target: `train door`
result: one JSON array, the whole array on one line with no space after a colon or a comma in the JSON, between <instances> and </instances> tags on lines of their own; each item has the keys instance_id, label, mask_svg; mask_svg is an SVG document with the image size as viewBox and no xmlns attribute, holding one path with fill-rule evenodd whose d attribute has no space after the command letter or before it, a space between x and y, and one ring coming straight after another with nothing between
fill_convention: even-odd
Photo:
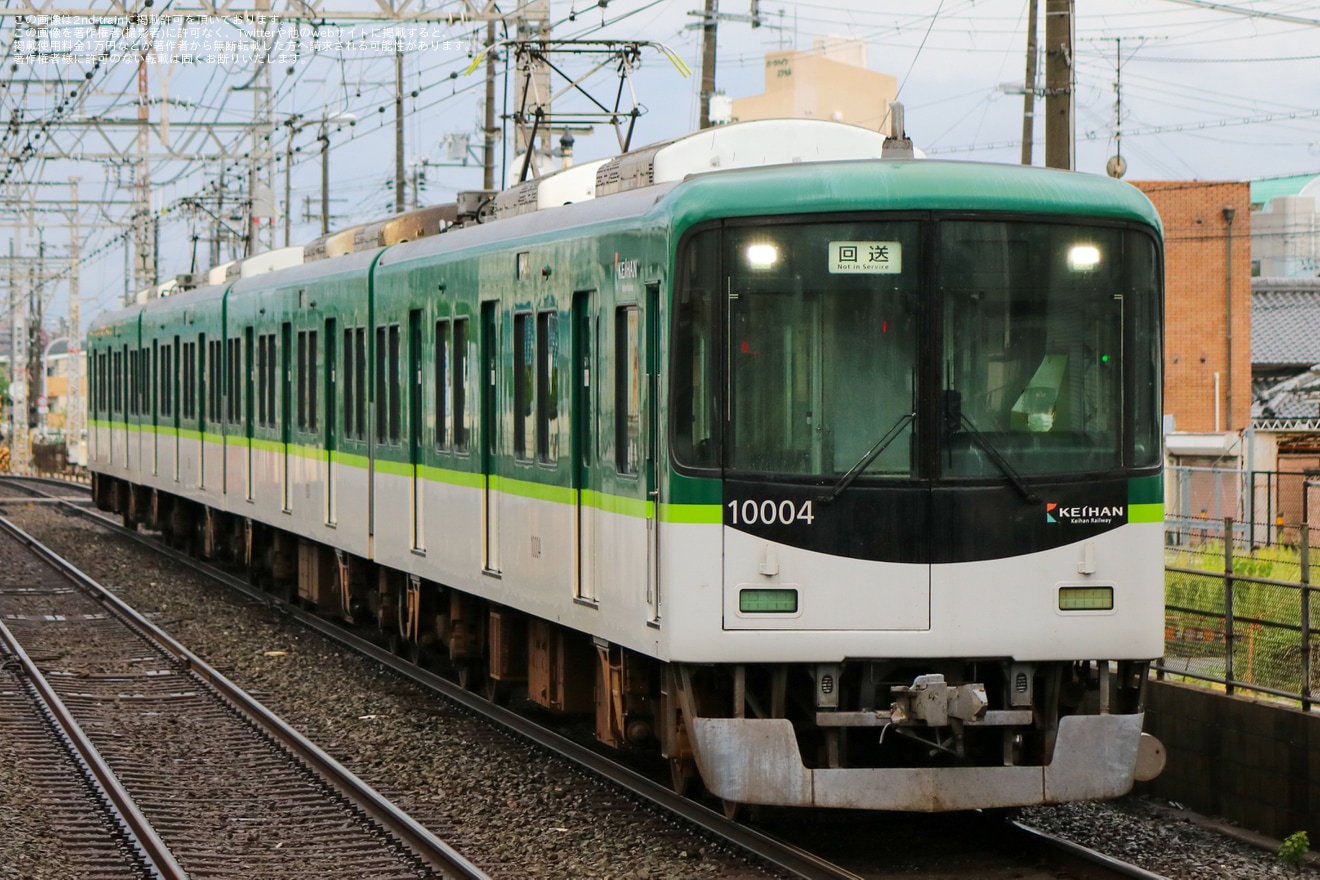
<instances>
[{"instance_id":1,"label":"train door","mask_svg":"<svg viewBox=\"0 0 1320 880\"><path fill-rule=\"evenodd\" d=\"M335 483L336 469L334 459L337 446L336 437L336 426L338 393L337 378L339 367L337 359L337 321L333 318L325 320L325 385L323 397L324 403L324 459L325 475L324 486L325 508L325 523L332 524L337 522L336 504L337 500Z\"/></svg>"},{"instance_id":2,"label":"train door","mask_svg":"<svg viewBox=\"0 0 1320 880\"><path fill-rule=\"evenodd\" d=\"M479 403L481 466L484 477L483 516L483 569L494 574L500 572L499 545L498 480L495 473L497 454L496 436L497 414L497 343L498 339L496 311L497 303L491 301L481 303L480 355L481 361Z\"/></svg>"},{"instance_id":3,"label":"train door","mask_svg":"<svg viewBox=\"0 0 1320 880\"><path fill-rule=\"evenodd\" d=\"M254 327L244 327L244 381L245 385L243 397L244 413L244 433L246 450L244 455L245 465L245 496L248 501L254 500L253 461L253 442L255 435L255 378L254 374L255 360L255 345L256 341Z\"/></svg>"},{"instance_id":4,"label":"train door","mask_svg":"<svg viewBox=\"0 0 1320 880\"><path fill-rule=\"evenodd\" d=\"M575 596L585 601L596 601L596 589L594 540L595 534L593 508L590 501L599 488L596 482L598 475L592 465L595 452L595 411L592 383L595 347L594 342L593 291L578 291L573 296L571 327L572 384L570 446L575 504L576 551Z\"/></svg>"},{"instance_id":5,"label":"train door","mask_svg":"<svg viewBox=\"0 0 1320 880\"><path fill-rule=\"evenodd\" d=\"M409 311L408 338L408 439L411 478L411 493L412 549L425 550L423 511L424 504L423 453L423 396L422 310L415 309Z\"/></svg>"},{"instance_id":6,"label":"train door","mask_svg":"<svg viewBox=\"0 0 1320 880\"><path fill-rule=\"evenodd\" d=\"M287 512L292 510L291 436L292 364L292 332L291 323L283 322L281 330L279 365L281 379L279 408L281 453L282 509Z\"/></svg>"},{"instance_id":7,"label":"train door","mask_svg":"<svg viewBox=\"0 0 1320 880\"><path fill-rule=\"evenodd\" d=\"M647 592L649 620L657 623L661 618L661 586L659 576L659 534L658 445L659 403L658 399L659 339L659 283L651 283L646 286L644 322L645 352L645 392L647 399L643 446L646 458L643 466L646 489L647 549Z\"/></svg>"}]
</instances>

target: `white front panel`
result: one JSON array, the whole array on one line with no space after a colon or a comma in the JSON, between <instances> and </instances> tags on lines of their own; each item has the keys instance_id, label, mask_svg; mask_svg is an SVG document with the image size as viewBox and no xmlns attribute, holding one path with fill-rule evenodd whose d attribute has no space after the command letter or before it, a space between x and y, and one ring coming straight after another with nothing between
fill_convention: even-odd
<instances>
[{"instance_id":1,"label":"white front panel","mask_svg":"<svg viewBox=\"0 0 1320 880\"><path fill-rule=\"evenodd\" d=\"M732 630L924 630L930 627L930 566L869 561L839 557L778 544L726 527L724 533L723 629ZM797 611L789 613L740 611L740 598L742 591L783 590L796 591Z\"/></svg>"}]
</instances>

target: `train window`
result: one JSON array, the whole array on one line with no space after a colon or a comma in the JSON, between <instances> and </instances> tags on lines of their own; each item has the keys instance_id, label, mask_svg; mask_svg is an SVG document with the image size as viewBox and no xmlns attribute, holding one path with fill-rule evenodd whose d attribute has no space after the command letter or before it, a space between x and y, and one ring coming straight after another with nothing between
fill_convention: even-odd
<instances>
[{"instance_id":1,"label":"train window","mask_svg":"<svg viewBox=\"0 0 1320 880\"><path fill-rule=\"evenodd\" d=\"M130 384L129 393L129 411L132 416L138 414L138 351L134 350L129 353L129 380Z\"/></svg>"},{"instance_id":2,"label":"train window","mask_svg":"<svg viewBox=\"0 0 1320 880\"><path fill-rule=\"evenodd\" d=\"M222 380L224 365L222 357L223 345L223 340L212 340L209 344L209 376L208 381L209 417L213 423L219 423L222 415Z\"/></svg>"},{"instance_id":3,"label":"train window","mask_svg":"<svg viewBox=\"0 0 1320 880\"><path fill-rule=\"evenodd\" d=\"M242 350L240 337L236 337L227 341L228 371L228 381L226 414L228 423L237 424L241 421L241 399L242 373L241 360Z\"/></svg>"},{"instance_id":4,"label":"train window","mask_svg":"<svg viewBox=\"0 0 1320 880\"><path fill-rule=\"evenodd\" d=\"M640 314L637 305L617 308L615 318L615 462L618 473L632 475L637 473L639 462L641 427L640 401L641 383Z\"/></svg>"},{"instance_id":5,"label":"train window","mask_svg":"<svg viewBox=\"0 0 1320 880\"><path fill-rule=\"evenodd\" d=\"M453 321L453 335L451 376L452 402L452 445L455 451L467 452L468 436L466 421L465 394L467 383L468 344L467 319Z\"/></svg>"},{"instance_id":6,"label":"train window","mask_svg":"<svg viewBox=\"0 0 1320 880\"><path fill-rule=\"evenodd\" d=\"M355 376L353 343L355 330L347 327L343 332L343 356L344 360L342 385L343 391L343 433L346 438L351 438L355 436L354 427L354 416L355 412L354 403Z\"/></svg>"},{"instance_id":7,"label":"train window","mask_svg":"<svg viewBox=\"0 0 1320 880\"><path fill-rule=\"evenodd\" d=\"M535 415L533 411L534 329L533 316L529 314L516 314L514 318L513 363L514 385L514 454L516 458L526 460L531 458L531 443L535 435Z\"/></svg>"},{"instance_id":8,"label":"train window","mask_svg":"<svg viewBox=\"0 0 1320 880\"><path fill-rule=\"evenodd\" d=\"M308 402L307 429L315 432L318 422L318 331L311 329L308 333L307 366L307 377L306 381Z\"/></svg>"},{"instance_id":9,"label":"train window","mask_svg":"<svg viewBox=\"0 0 1320 880\"><path fill-rule=\"evenodd\" d=\"M299 430L306 431L308 426L307 419L307 382L308 378L307 361L308 350L307 345L307 331L299 331L297 335L297 370L298 374L296 395L297 423Z\"/></svg>"},{"instance_id":10,"label":"train window","mask_svg":"<svg viewBox=\"0 0 1320 880\"><path fill-rule=\"evenodd\" d=\"M558 460L559 434L558 410L559 374L557 362L558 349L557 313L553 312L542 312L537 317L537 383L536 388L537 410L537 458L544 463L553 463Z\"/></svg>"},{"instance_id":11,"label":"train window","mask_svg":"<svg viewBox=\"0 0 1320 880\"><path fill-rule=\"evenodd\" d=\"M278 423L278 412L276 407L277 387L277 350L276 335L272 333L266 335L267 350L266 366L268 374L266 385L267 409L270 427L276 427Z\"/></svg>"},{"instance_id":12,"label":"train window","mask_svg":"<svg viewBox=\"0 0 1320 880\"><path fill-rule=\"evenodd\" d=\"M197 372L197 416L199 420L204 420L207 415L206 409L207 403L207 355L208 351L206 339L204 334L199 334L196 349L198 359Z\"/></svg>"},{"instance_id":13,"label":"train window","mask_svg":"<svg viewBox=\"0 0 1320 880\"><path fill-rule=\"evenodd\" d=\"M182 390L182 417L190 419L195 418L196 368L195 363L195 343L185 342L182 347L181 382Z\"/></svg>"},{"instance_id":14,"label":"train window","mask_svg":"<svg viewBox=\"0 0 1320 880\"><path fill-rule=\"evenodd\" d=\"M172 387L173 376L172 363L172 349L169 343L160 348L160 366L161 384L159 396L160 402L160 411L162 416L172 416L173 410Z\"/></svg>"},{"instance_id":15,"label":"train window","mask_svg":"<svg viewBox=\"0 0 1320 880\"><path fill-rule=\"evenodd\" d=\"M120 414L123 410L123 353L117 350L113 355L113 382L112 395L113 399L112 410Z\"/></svg>"},{"instance_id":16,"label":"train window","mask_svg":"<svg viewBox=\"0 0 1320 880\"><path fill-rule=\"evenodd\" d=\"M358 327L355 332L355 346L354 369L355 373L353 405L355 409L355 416L356 438L361 441L366 439L367 432L366 413L366 399L367 395L366 378L367 363L366 356L366 327Z\"/></svg>"},{"instance_id":17,"label":"train window","mask_svg":"<svg viewBox=\"0 0 1320 880\"><path fill-rule=\"evenodd\" d=\"M267 361L268 353L266 342L267 334L260 334L257 339L257 424L263 427L268 425L267 393L268 377Z\"/></svg>"},{"instance_id":18,"label":"train window","mask_svg":"<svg viewBox=\"0 0 1320 880\"><path fill-rule=\"evenodd\" d=\"M389 393L389 438L391 443L399 443L401 436L401 373L400 350L400 325L390 325L388 336L388 349L390 386Z\"/></svg>"},{"instance_id":19,"label":"train window","mask_svg":"<svg viewBox=\"0 0 1320 880\"><path fill-rule=\"evenodd\" d=\"M375 396L376 418L376 439L378 443L385 443L387 436L387 387L386 364L386 328L382 326L376 329L375 344L375 371L376 383Z\"/></svg>"},{"instance_id":20,"label":"train window","mask_svg":"<svg viewBox=\"0 0 1320 880\"><path fill-rule=\"evenodd\" d=\"M448 373L450 368L449 339L449 321L436 321L434 344L435 357L434 364L434 395L435 445L440 449L446 448L448 439L446 429L450 408L450 387Z\"/></svg>"},{"instance_id":21,"label":"train window","mask_svg":"<svg viewBox=\"0 0 1320 880\"><path fill-rule=\"evenodd\" d=\"M719 466L718 433L721 425L719 400L718 357L718 292L723 286L720 276L720 234L716 229L699 233L685 243L679 257L679 276L673 335L673 371L670 392L674 457L679 463L698 468L714 468Z\"/></svg>"},{"instance_id":22,"label":"train window","mask_svg":"<svg viewBox=\"0 0 1320 880\"><path fill-rule=\"evenodd\" d=\"M1021 474L1077 473L1115 468L1122 464L1123 347L1126 295L1131 288L1123 255L1122 230L1056 223L961 221L942 223L940 237L943 300L944 353L941 362L946 409L958 407L949 419L942 466L948 477L1000 476L1003 469L996 456Z\"/></svg>"}]
</instances>

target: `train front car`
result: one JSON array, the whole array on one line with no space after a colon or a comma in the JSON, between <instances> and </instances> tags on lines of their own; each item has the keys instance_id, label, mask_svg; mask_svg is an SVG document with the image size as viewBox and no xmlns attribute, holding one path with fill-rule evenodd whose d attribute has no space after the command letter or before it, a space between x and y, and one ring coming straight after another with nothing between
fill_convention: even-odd
<instances>
[{"instance_id":1,"label":"train front car","mask_svg":"<svg viewBox=\"0 0 1320 880\"><path fill-rule=\"evenodd\" d=\"M1162 245L1158 216L1136 188L1109 179L1037 169L955 163L867 161L802 165L694 177L670 193L676 263L668 364L669 476L660 553L674 710L682 719L662 744L677 768L691 758L709 790L729 802L929 811L1003 807L1119 796L1158 758L1159 745L1141 732L1147 663L1163 651L1161 412Z\"/></svg>"}]
</instances>

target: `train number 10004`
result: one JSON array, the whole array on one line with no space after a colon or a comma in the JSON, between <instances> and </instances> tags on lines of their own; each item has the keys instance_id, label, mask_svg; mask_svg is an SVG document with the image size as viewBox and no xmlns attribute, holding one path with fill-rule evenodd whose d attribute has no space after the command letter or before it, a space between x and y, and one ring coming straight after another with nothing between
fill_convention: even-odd
<instances>
[{"instance_id":1,"label":"train number 10004","mask_svg":"<svg viewBox=\"0 0 1320 880\"><path fill-rule=\"evenodd\" d=\"M800 505L790 500L776 502L772 500L757 501L753 500L733 500L726 504L731 516L731 525L790 525L800 522L804 522L809 525L814 523L813 500L805 500Z\"/></svg>"}]
</instances>

